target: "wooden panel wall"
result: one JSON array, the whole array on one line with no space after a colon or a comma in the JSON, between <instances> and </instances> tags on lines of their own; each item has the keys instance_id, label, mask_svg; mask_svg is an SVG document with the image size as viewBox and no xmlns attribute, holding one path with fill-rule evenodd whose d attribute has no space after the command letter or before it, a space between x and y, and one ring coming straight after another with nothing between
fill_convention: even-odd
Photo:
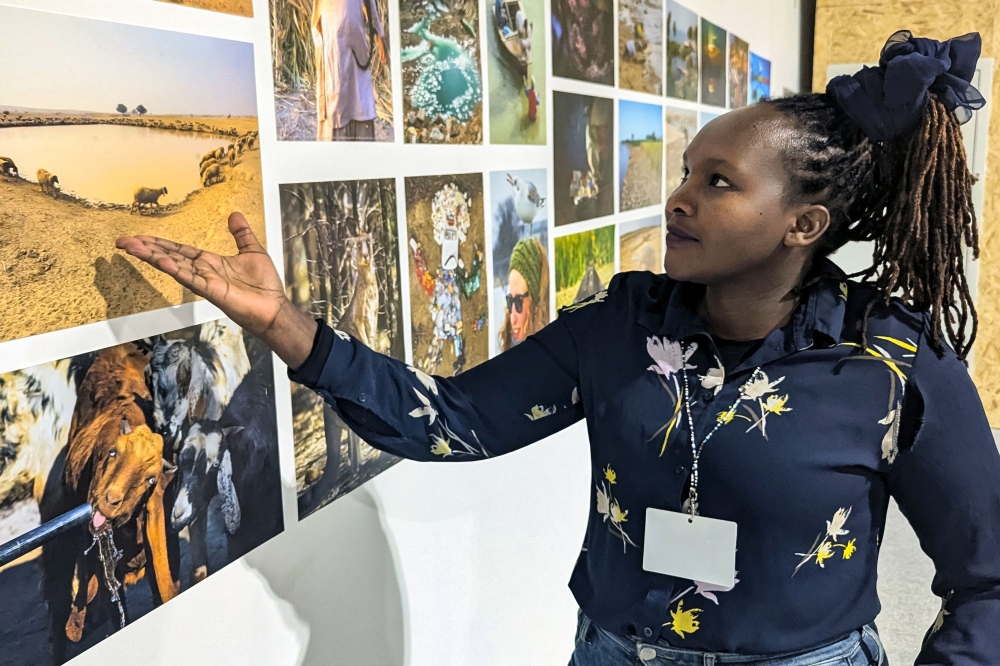
<instances>
[{"instance_id":1,"label":"wooden panel wall","mask_svg":"<svg viewBox=\"0 0 1000 666\"><path fill-rule=\"evenodd\" d=\"M885 41L896 30L909 28L915 35L944 39L978 30L983 39L983 57L1000 58L1000 0L967 0L961 3L950 0L817 0L813 78L813 90L825 89L827 66L832 63L875 62ZM979 335L975 348L974 377L993 427L1000 428L1000 224L996 218L1000 213L1000 112L994 107L990 117L984 204L984 211L979 211L981 255L978 290ZM992 104L1000 103L1000 76L993 76Z\"/></svg>"}]
</instances>

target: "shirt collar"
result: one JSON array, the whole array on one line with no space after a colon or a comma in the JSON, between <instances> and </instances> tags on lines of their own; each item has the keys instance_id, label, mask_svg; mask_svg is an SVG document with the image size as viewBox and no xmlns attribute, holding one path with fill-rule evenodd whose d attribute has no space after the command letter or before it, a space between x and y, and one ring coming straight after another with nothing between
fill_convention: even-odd
<instances>
[{"instance_id":1,"label":"shirt collar","mask_svg":"<svg viewBox=\"0 0 1000 666\"><path fill-rule=\"evenodd\" d=\"M804 280L817 282L806 291L787 326L773 332L766 338L761 350L768 357L777 357L812 347L816 342L816 333L821 334L830 345L839 342L843 327L847 300L841 285L846 285L846 273L826 257L817 259ZM651 302L647 311L639 317L639 323L654 334L678 341L694 335L708 335L707 326L701 316L697 314L697 308L704 291L704 286L686 282L673 282L668 279L664 290L663 283L652 288L649 294ZM755 354L751 361L763 362Z\"/></svg>"}]
</instances>

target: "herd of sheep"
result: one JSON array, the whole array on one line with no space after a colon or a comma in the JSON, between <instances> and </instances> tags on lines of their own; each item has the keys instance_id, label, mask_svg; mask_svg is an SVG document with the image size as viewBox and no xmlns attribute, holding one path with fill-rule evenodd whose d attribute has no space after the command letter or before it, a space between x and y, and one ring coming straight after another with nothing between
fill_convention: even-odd
<instances>
[{"instance_id":1,"label":"herd of sheep","mask_svg":"<svg viewBox=\"0 0 1000 666\"><path fill-rule=\"evenodd\" d=\"M221 132L237 136L236 141L206 153L202 158L199 166L202 185L206 187L226 180L222 169L226 166L233 168L245 151L258 149L259 145L259 134L255 129L240 135L233 128ZM159 208L159 199L168 193L167 187L153 188L141 186L134 189L133 200L130 209L130 213L154 211ZM210 131L199 128L208 126L201 123L189 123L176 121L169 124L152 118L144 123L130 122L131 118L122 118L100 124L120 124L186 131ZM43 194L57 197L61 188L58 177L41 167L36 173L36 178ZM0 155L0 176L19 178L20 174L13 159ZM55 124L97 124L93 122L71 122L67 121ZM210 129L217 134L219 129ZM0 115L0 122L5 118ZM26 122L22 124L35 124Z\"/></svg>"}]
</instances>

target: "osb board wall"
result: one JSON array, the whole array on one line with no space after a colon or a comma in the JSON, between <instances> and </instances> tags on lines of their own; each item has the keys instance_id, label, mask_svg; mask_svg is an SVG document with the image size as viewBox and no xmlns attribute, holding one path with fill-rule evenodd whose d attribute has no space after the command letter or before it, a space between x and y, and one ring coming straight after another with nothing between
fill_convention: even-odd
<instances>
[{"instance_id":1,"label":"osb board wall","mask_svg":"<svg viewBox=\"0 0 1000 666\"><path fill-rule=\"evenodd\" d=\"M916 35L944 39L978 30L983 40L983 57L1000 58L1000 0L861 0L817 0L813 81L814 90L825 89L827 66L832 63L877 62L880 50L886 39L896 30L909 29ZM1000 210L1000 112L994 107L990 115L984 207L980 214L980 242L981 252L977 304L980 327L975 349L974 378L993 427L1000 428L1000 223L996 220ZM992 99L994 106L1000 101L1000 76L993 76Z\"/></svg>"}]
</instances>

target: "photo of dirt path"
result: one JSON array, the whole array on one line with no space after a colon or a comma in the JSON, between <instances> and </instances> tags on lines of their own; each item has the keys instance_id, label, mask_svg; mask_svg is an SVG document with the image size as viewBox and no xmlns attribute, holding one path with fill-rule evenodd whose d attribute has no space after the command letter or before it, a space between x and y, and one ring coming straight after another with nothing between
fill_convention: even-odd
<instances>
[{"instance_id":1,"label":"photo of dirt path","mask_svg":"<svg viewBox=\"0 0 1000 666\"><path fill-rule=\"evenodd\" d=\"M114 249L116 238L123 235L152 234L220 253L236 252L225 221L230 211L242 211L263 243L264 211L253 70L253 47L249 44L10 8L0 8L0 126L0 148L6 160L0 187L0 342L181 304L195 299L171 279ZM105 85L69 79L55 91L37 85L63 67L68 59L93 72ZM41 54L29 64L11 57L30 45ZM119 54L142 48L143 56L127 62Z\"/></svg>"},{"instance_id":2,"label":"photo of dirt path","mask_svg":"<svg viewBox=\"0 0 1000 666\"><path fill-rule=\"evenodd\" d=\"M248 17L253 17L253 11L252 0L159 0L164 2L202 9Z\"/></svg>"},{"instance_id":3,"label":"photo of dirt path","mask_svg":"<svg viewBox=\"0 0 1000 666\"><path fill-rule=\"evenodd\" d=\"M659 204L662 199L663 175L663 111L662 106L619 100L619 168L620 210L625 211Z\"/></svg>"},{"instance_id":4,"label":"photo of dirt path","mask_svg":"<svg viewBox=\"0 0 1000 666\"><path fill-rule=\"evenodd\" d=\"M639 271L647 271L655 273L663 273L663 245L664 239L661 215L619 224L619 254L620 272Z\"/></svg>"}]
</instances>

